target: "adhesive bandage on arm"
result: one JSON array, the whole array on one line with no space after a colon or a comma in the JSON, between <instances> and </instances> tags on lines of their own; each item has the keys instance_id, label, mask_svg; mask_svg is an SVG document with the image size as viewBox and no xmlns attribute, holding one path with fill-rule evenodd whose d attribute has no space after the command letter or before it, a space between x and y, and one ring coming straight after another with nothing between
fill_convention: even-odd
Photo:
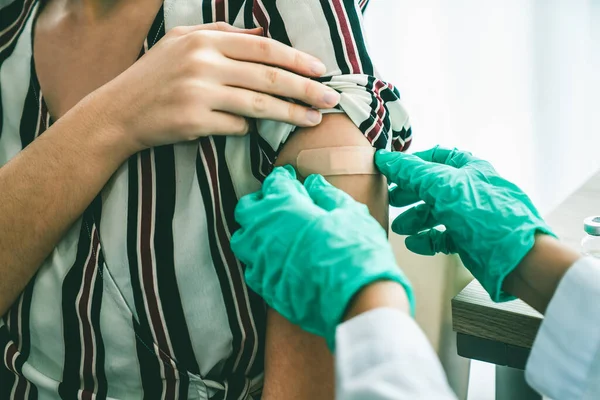
<instances>
[{"instance_id":1,"label":"adhesive bandage on arm","mask_svg":"<svg viewBox=\"0 0 600 400\"><path fill-rule=\"evenodd\" d=\"M375 149L370 147L360 146L348 146L344 147L332 147L303 150L299 152L296 161L296 166L300 174L305 177L312 174L320 174L324 176L349 175L374 175L379 174L374 162Z\"/></svg>"}]
</instances>

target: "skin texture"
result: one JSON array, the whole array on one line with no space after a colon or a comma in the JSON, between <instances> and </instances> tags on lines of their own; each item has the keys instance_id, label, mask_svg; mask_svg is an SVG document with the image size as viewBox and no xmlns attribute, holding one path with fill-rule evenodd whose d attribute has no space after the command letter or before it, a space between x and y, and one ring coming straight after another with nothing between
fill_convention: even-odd
<instances>
[{"instance_id":1,"label":"skin texture","mask_svg":"<svg viewBox=\"0 0 600 400\"><path fill-rule=\"evenodd\" d=\"M398 283L387 281L379 281L369 285L361 290L355 297L348 307L344 320L344 322L363 313L370 311L374 309L383 307L390 308L394 308L409 314L409 302L404 288Z\"/></svg>"},{"instance_id":2,"label":"skin texture","mask_svg":"<svg viewBox=\"0 0 600 400\"><path fill-rule=\"evenodd\" d=\"M273 310L269 310L267 329L265 385L263 398L267 400L281 399L298 400L329 400L334 398L334 367L333 358L326 345L324 339L308 333L289 322ZM313 128L302 129L295 133L284 146L277 161L277 165L294 164L298 153L305 149L339 146L371 146L354 124L343 114L324 115L321 125ZM328 181L368 206L371 213L386 230L388 225L387 183L381 175L350 175L328 177Z\"/></svg>"},{"instance_id":3,"label":"skin texture","mask_svg":"<svg viewBox=\"0 0 600 400\"><path fill-rule=\"evenodd\" d=\"M503 289L524 301L541 313L545 313L549 303L555 292L562 278L569 268L576 262L580 255L549 235L537 235L534 246L515 269L506 278L503 284Z\"/></svg>"}]
</instances>

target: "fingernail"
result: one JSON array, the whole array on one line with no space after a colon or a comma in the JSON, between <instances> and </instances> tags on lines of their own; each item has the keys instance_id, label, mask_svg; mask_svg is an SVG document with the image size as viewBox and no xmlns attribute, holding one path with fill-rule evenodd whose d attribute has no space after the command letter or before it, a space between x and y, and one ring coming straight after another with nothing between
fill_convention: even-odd
<instances>
[{"instance_id":1,"label":"fingernail","mask_svg":"<svg viewBox=\"0 0 600 400\"><path fill-rule=\"evenodd\" d=\"M328 89L325 93L323 97L323 102L328 105L334 107L332 106L336 106L339 102L340 98L340 94L334 90Z\"/></svg>"},{"instance_id":2,"label":"fingernail","mask_svg":"<svg viewBox=\"0 0 600 400\"><path fill-rule=\"evenodd\" d=\"M316 75L320 76L326 73L326 67L322 62L318 61L313 61L311 64L311 71Z\"/></svg>"},{"instance_id":3,"label":"fingernail","mask_svg":"<svg viewBox=\"0 0 600 400\"><path fill-rule=\"evenodd\" d=\"M315 125L320 123L322 117L320 112L316 110L312 109L309 109L306 114L306 118L309 123Z\"/></svg>"}]
</instances>

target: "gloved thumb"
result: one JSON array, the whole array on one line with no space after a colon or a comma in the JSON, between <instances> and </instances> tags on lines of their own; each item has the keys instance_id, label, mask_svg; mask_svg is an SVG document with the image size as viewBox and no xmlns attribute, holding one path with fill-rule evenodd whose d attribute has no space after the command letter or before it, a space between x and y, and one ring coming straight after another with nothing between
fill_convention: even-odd
<instances>
[{"instance_id":1,"label":"gloved thumb","mask_svg":"<svg viewBox=\"0 0 600 400\"><path fill-rule=\"evenodd\" d=\"M419 204L405 211L394 220L391 226L393 232L402 235L414 235L424 230L432 228L440 224L433 215L432 208L426 204Z\"/></svg>"},{"instance_id":2,"label":"gloved thumb","mask_svg":"<svg viewBox=\"0 0 600 400\"><path fill-rule=\"evenodd\" d=\"M424 161L418 157L397 152L392 152L381 150L375 154L375 162L377 167L382 174L385 175L389 182L395 183L401 187L407 190L407 184L414 173L413 171L418 167L425 165L427 161Z\"/></svg>"},{"instance_id":3,"label":"gloved thumb","mask_svg":"<svg viewBox=\"0 0 600 400\"><path fill-rule=\"evenodd\" d=\"M326 181L324 177L320 175L314 174L306 178L304 185L309 195L315 204L327 211L331 211L337 208L347 206L355 203L355 200L350 196L341 190L336 188Z\"/></svg>"},{"instance_id":4,"label":"gloved thumb","mask_svg":"<svg viewBox=\"0 0 600 400\"><path fill-rule=\"evenodd\" d=\"M443 232L433 228L418 234L407 237L405 241L406 247L411 251L419 255L432 256L438 253L451 254L456 253L456 249L454 243L446 230Z\"/></svg>"},{"instance_id":5,"label":"gloved thumb","mask_svg":"<svg viewBox=\"0 0 600 400\"><path fill-rule=\"evenodd\" d=\"M426 161L451 166L457 168L461 168L470 162L483 161L473 156L470 152L468 152L459 150L455 148L451 149L442 147L438 145L431 149L414 153L414 155Z\"/></svg>"}]
</instances>

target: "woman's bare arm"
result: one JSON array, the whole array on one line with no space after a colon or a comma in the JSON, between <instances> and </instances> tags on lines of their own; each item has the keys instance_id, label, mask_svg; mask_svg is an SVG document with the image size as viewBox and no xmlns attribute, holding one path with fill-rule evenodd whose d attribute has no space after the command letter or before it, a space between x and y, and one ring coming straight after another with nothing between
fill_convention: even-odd
<instances>
[{"instance_id":1,"label":"woman's bare arm","mask_svg":"<svg viewBox=\"0 0 600 400\"><path fill-rule=\"evenodd\" d=\"M0 315L4 314L29 281L43 261L72 224L83 212L113 173L128 157L129 152L125 146L116 146L120 133L116 124L112 124L108 115L103 115L91 101L84 101L69 112L35 141L0 169Z\"/></svg>"},{"instance_id":2,"label":"woman's bare arm","mask_svg":"<svg viewBox=\"0 0 600 400\"><path fill-rule=\"evenodd\" d=\"M330 400L334 398L334 373L333 358L323 339L304 331L292 324L271 309L268 316L265 367L265 385L263 396L265 400L281 399L294 400ZM298 131L284 146L278 158L277 165L295 164L297 153L305 149L338 146L371 146L357 127L343 114L324 115L323 121L319 126ZM388 223L388 209L387 186L385 179L380 175L350 175L329 177L331 183L347 192L357 200L366 204L374 217L387 229Z\"/></svg>"}]
</instances>

